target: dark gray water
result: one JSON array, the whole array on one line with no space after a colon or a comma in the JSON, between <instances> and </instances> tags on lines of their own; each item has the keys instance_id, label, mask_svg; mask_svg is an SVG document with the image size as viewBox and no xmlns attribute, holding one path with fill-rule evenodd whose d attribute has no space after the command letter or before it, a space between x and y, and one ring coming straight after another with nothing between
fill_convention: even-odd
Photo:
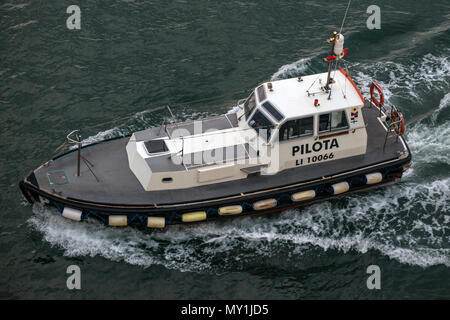
<instances>
[{"instance_id":1,"label":"dark gray water","mask_svg":"<svg viewBox=\"0 0 450 320\"><path fill-rule=\"evenodd\" d=\"M350 72L365 96L372 78L383 86L389 102L402 109L408 123L406 136L415 161L400 184L267 217L252 217L156 232L129 228L113 229L94 221L79 224L65 220L55 210L27 204L18 189L18 181L30 171L50 158L70 130L81 128L85 141L95 141L140 130L161 123L161 114L140 114L141 111L165 104L210 99L205 102L184 103L174 109L177 119L194 119L226 112L261 81L326 71L322 59L330 50L325 41L331 31L340 27L347 1L161 1L53 1L5 0L0 6L0 149L0 298L192 298L196 299L229 298L313 299L320 298L450 298L450 120L450 3L446 1L353 1L344 29ZM79 264L82 274L82 290L73 292L66 289L66 267ZM66 28L66 7L77 3L81 9L81 30L71 31ZM368 30L366 9L371 3L381 6L381 30ZM381 290L368 291L366 268L373 264L381 266ZM110 122L127 115L133 115L128 120Z\"/></svg>"}]
</instances>

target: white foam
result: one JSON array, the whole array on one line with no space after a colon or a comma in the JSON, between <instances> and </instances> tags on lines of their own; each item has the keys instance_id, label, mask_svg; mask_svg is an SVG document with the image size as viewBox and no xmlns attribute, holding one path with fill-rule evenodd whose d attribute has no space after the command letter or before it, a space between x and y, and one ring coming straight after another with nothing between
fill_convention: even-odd
<instances>
[{"instance_id":1,"label":"white foam","mask_svg":"<svg viewBox=\"0 0 450 320\"><path fill-rule=\"evenodd\" d=\"M120 133L120 131L119 127L114 127L114 128L103 131L98 132L96 135L92 136L89 137L83 140L83 145L89 145L106 139L111 138Z\"/></svg>"},{"instance_id":2,"label":"white foam","mask_svg":"<svg viewBox=\"0 0 450 320\"><path fill-rule=\"evenodd\" d=\"M440 112L444 110L444 109L450 105L450 93L447 93L441 100L439 105L436 111L433 115L433 119L435 122L437 117L439 113Z\"/></svg>"},{"instance_id":3,"label":"white foam","mask_svg":"<svg viewBox=\"0 0 450 320\"><path fill-rule=\"evenodd\" d=\"M368 96L370 83L375 79L382 87L387 101L395 95L411 100L422 100L421 91L434 91L446 89L450 82L450 63L448 54L437 56L428 54L417 60L406 64L389 61L383 61L370 63L357 63L351 64L350 69L352 72L352 76L358 84L363 95ZM450 53L450 50L445 51Z\"/></svg>"},{"instance_id":4,"label":"white foam","mask_svg":"<svg viewBox=\"0 0 450 320\"><path fill-rule=\"evenodd\" d=\"M308 58L303 58L293 63L287 64L280 67L277 72L272 75L271 79L272 81L277 80L293 77L301 75L302 73L306 71L309 65L312 58L313 57L306 57Z\"/></svg>"},{"instance_id":5,"label":"white foam","mask_svg":"<svg viewBox=\"0 0 450 320\"><path fill-rule=\"evenodd\" d=\"M420 163L444 163L450 166L450 124L448 120L442 123L437 123L438 117L450 104L450 92L442 98L439 105L432 113L429 113L427 117L416 123L406 131L406 137L410 148L414 156L413 164ZM426 123L427 118L431 119L430 123Z\"/></svg>"},{"instance_id":6,"label":"white foam","mask_svg":"<svg viewBox=\"0 0 450 320\"><path fill-rule=\"evenodd\" d=\"M103 131L101 131L96 134L85 139L82 139L82 145L85 146L102 141L106 139L121 135L121 131L119 127L114 127L114 128ZM77 144L71 144L69 148L71 150L77 148Z\"/></svg>"}]
</instances>

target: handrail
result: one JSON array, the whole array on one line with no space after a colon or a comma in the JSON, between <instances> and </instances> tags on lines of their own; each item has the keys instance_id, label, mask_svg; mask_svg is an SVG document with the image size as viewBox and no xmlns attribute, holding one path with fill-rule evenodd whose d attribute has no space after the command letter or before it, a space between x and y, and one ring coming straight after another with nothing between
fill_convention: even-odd
<instances>
[{"instance_id":1,"label":"handrail","mask_svg":"<svg viewBox=\"0 0 450 320\"><path fill-rule=\"evenodd\" d=\"M80 130L77 129L72 131L66 136L67 140L70 144L78 144L78 148L77 165L77 176L80 176L80 168L81 154L81 150L82 144L81 137L78 133ZM76 138L77 140L72 139L71 136L71 135L76 134Z\"/></svg>"},{"instance_id":2,"label":"handrail","mask_svg":"<svg viewBox=\"0 0 450 320\"><path fill-rule=\"evenodd\" d=\"M74 134L79 132L80 130L76 129L78 130L74 130L69 133L66 137L69 143L73 144L77 144L80 142L77 140L72 139L70 136ZM80 137L78 134L77 135L77 139Z\"/></svg>"},{"instance_id":3,"label":"handrail","mask_svg":"<svg viewBox=\"0 0 450 320\"><path fill-rule=\"evenodd\" d=\"M394 128L397 126L401 125L401 119L395 120L397 121L392 121L392 115L394 112L398 112L398 108L394 105L390 105L390 111L386 108L385 104L380 105L380 107L376 106L370 99L366 99L369 103L371 107L374 107L379 109L380 113L380 118L382 113L385 117L389 117L390 123L387 123L387 121L385 121L386 129L387 130L383 146L383 150L384 152L385 148L389 134L389 133L394 132L395 132ZM398 140L399 134L396 133L397 138Z\"/></svg>"}]
</instances>

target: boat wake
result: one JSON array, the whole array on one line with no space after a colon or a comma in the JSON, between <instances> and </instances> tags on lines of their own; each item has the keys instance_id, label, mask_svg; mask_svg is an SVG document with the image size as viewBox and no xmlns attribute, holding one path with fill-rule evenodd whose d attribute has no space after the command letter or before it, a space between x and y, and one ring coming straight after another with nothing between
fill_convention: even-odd
<instances>
[{"instance_id":1,"label":"boat wake","mask_svg":"<svg viewBox=\"0 0 450 320\"><path fill-rule=\"evenodd\" d=\"M413 154L413 165L399 184L314 205L298 210L289 210L279 214L257 217L248 217L189 226L173 226L164 231L154 231L129 228L115 228L107 227L96 221L77 223L65 219L55 210L36 204L33 208L34 215L28 220L30 226L43 234L44 239L52 245L59 247L68 256L100 256L113 261L120 261L144 267L159 265L182 271L218 273L248 269L263 264L272 267L285 268L290 265L297 269L300 262L309 261L314 265L316 258L325 255L352 254L356 255L375 252L404 264L426 267L437 265L450 266L450 177L449 172L450 140L449 113L450 95L446 93L437 104L427 106L434 112L408 127L406 138ZM449 89L449 62L446 58L427 55L416 64L425 68L413 74L402 64L390 64L362 66L354 65L353 78L367 89L370 78L376 76L390 98L401 94L405 96L419 88L438 87L444 92ZM281 78L296 68L307 68L308 60L281 68L272 78ZM103 136L100 132L93 140Z\"/></svg>"},{"instance_id":2,"label":"boat wake","mask_svg":"<svg viewBox=\"0 0 450 320\"><path fill-rule=\"evenodd\" d=\"M319 247L323 251L334 250L342 252L366 253L370 250L375 250L399 262L424 267L441 264L450 267L450 249L449 236L450 215L441 213L449 211L449 193L450 177L425 184L418 184L410 181L381 190L314 205L302 210L289 210L275 216L242 218L229 221L208 223L189 227L175 226L163 232L146 232L130 228L116 229L104 226L95 220L77 224L60 216L57 211L37 205L33 208L34 214L28 221L36 230L42 232L46 241L61 248L66 256L101 256L107 259L143 266L161 265L182 271L208 271L221 272L245 269L247 265L264 259L285 256L283 260L295 260L296 256L307 255Z\"/></svg>"}]
</instances>

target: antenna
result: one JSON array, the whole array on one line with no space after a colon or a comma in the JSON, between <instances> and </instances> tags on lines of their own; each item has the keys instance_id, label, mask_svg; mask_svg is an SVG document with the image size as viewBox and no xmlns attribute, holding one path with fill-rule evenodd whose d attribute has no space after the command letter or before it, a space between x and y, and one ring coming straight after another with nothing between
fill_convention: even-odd
<instances>
[{"instance_id":1,"label":"antenna","mask_svg":"<svg viewBox=\"0 0 450 320\"><path fill-rule=\"evenodd\" d=\"M349 9L351 2L351 0L349 0L345 14L341 25L339 33L342 33L342 30L346 19L347 13Z\"/></svg>"}]
</instances>

